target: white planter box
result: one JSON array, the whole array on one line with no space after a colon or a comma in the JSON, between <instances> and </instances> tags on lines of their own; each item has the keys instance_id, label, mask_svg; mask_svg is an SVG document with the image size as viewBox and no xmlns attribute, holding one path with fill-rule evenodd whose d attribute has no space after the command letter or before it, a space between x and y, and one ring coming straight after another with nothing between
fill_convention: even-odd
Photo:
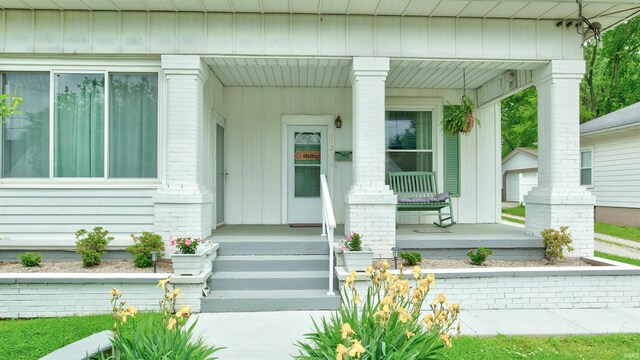
<instances>
[{"instance_id":1,"label":"white planter box","mask_svg":"<svg viewBox=\"0 0 640 360\"><path fill-rule=\"evenodd\" d=\"M198 275L205 270L211 268L211 262L213 257L211 254L215 247L206 247L202 246L197 249L195 254L182 254L177 251L171 254L172 263L175 275L189 275L194 276Z\"/></svg>"},{"instance_id":2,"label":"white planter box","mask_svg":"<svg viewBox=\"0 0 640 360\"><path fill-rule=\"evenodd\" d=\"M373 256L374 252L369 248L363 247L361 251L343 251L344 261L344 265L349 272L358 271L365 271L367 267L373 264Z\"/></svg>"},{"instance_id":3,"label":"white planter box","mask_svg":"<svg viewBox=\"0 0 640 360\"><path fill-rule=\"evenodd\" d=\"M336 261L335 266L344 266L344 253L342 249L341 250L340 245L334 245L334 252Z\"/></svg>"}]
</instances>

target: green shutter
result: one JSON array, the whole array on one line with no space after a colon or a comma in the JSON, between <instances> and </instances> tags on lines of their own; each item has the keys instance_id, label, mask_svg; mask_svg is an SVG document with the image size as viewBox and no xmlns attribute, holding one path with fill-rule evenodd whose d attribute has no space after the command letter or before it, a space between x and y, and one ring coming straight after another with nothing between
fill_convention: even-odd
<instances>
[{"instance_id":1,"label":"green shutter","mask_svg":"<svg viewBox=\"0 0 640 360\"><path fill-rule=\"evenodd\" d=\"M459 135L444 134L444 191L449 193L453 196L460 196L460 158Z\"/></svg>"}]
</instances>

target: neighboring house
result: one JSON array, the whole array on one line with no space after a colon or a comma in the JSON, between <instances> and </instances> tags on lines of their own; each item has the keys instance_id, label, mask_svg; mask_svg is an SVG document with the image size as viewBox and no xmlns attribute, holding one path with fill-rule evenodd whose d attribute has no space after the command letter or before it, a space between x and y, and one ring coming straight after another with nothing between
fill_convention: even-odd
<instances>
[{"instance_id":1,"label":"neighboring house","mask_svg":"<svg viewBox=\"0 0 640 360\"><path fill-rule=\"evenodd\" d=\"M525 195L537 185L537 176L538 158L537 149L520 147L515 149L502 159L502 201L523 203Z\"/></svg>"},{"instance_id":2,"label":"neighboring house","mask_svg":"<svg viewBox=\"0 0 640 360\"><path fill-rule=\"evenodd\" d=\"M584 27L578 27L579 5L572 1L457 1L379 0L366 1L120 0L20 0L0 3L0 74L4 90L24 96L23 114L12 117L2 128L2 172L0 180L0 248L72 249L74 230L102 225L115 234L114 248L130 243L129 234L150 231L166 234L208 237L218 224L278 224L322 222L318 175L326 173L338 223L364 234L378 256L390 256L396 233L396 197L385 183L386 167L396 170L434 170L444 190L452 193L457 223L500 223L500 98L535 84L539 99L539 186L525 197L527 204L527 233L538 234L545 227L571 226L577 255L593 255L592 196L570 175L579 172L579 85L585 70L582 48ZM465 93L475 100L481 124L468 136L444 136L440 127L444 104L457 103ZM633 15L640 1L581 1L583 16L608 28ZM399 135L414 140L396 142ZM339 115L343 126L334 125Z\"/></svg>"},{"instance_id":3,"label":"neighboring house","mask_svg":"<svg viewBox=\"0 0 640 360\"><path fill-rule=\"evenodd\" d=\"M602 222L630 226L640 226L640 102L629 106L580 125L581 147L580 182L585 186L596 196L595 219Z\"/></svg>"}]
</instances>

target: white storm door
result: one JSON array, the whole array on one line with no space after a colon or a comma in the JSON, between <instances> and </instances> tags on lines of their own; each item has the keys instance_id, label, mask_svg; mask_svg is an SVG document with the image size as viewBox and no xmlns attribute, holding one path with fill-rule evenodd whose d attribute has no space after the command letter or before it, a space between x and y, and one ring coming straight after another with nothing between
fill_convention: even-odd
<instances>
[{"instance_id":1,"label":"white storm door","mask_svg":"<svg viewBox=\"0 0 640 360\"><path fill-rule=\"evenodd\" d=\"M287 222L291 224L309 224L322 223L322 204L320 194L320 174L327 174L327 126L287 126L287 211L288 215Z\"/></svg>"}]
</instances>

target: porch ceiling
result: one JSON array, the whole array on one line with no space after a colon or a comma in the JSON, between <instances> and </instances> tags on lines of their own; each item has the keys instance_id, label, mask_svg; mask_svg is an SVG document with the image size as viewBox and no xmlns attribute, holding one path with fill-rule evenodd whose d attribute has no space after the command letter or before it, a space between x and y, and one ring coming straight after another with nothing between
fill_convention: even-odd
<instances>
[{"instance_id":1,"label":"porch ceiling","mask_svg":"<svg viewBox=\"0 0 640 360\"><path fill-rule=\"evenodd\" d=\"M210 57L205 59L216 75L225 86L258 87L276 86L281 87L350 87L351 59L272 58L236 58ZM386 86L392 88L463 88L463 69L466 70L466 88L477 88L509 69L516 70L531 70L541 65L541 62L482 61L392 60Z\"/></svg>"},{"instance_id":2,"label":"porch ceiling","mask_svg":"<svg viewBox=\"0 0 640 360\"><path fill-rule=\"evenodd\" d=\"M0 8L11 9L45 9L143 11L180 11L246 13L292 13L315 14L425 16L452 17L503 18L538 19L575 19L578 15L578 7L575 0L539 0L535 1L509 0L496 1L492 0L444 0L436 1L414 0L306 0L302 1L280 0L3 0L0 4ZM583 0L583 15L591 20L601 22L605 29L638 12L639 1L633 0Z\"/></svg>"}]
</instances>

